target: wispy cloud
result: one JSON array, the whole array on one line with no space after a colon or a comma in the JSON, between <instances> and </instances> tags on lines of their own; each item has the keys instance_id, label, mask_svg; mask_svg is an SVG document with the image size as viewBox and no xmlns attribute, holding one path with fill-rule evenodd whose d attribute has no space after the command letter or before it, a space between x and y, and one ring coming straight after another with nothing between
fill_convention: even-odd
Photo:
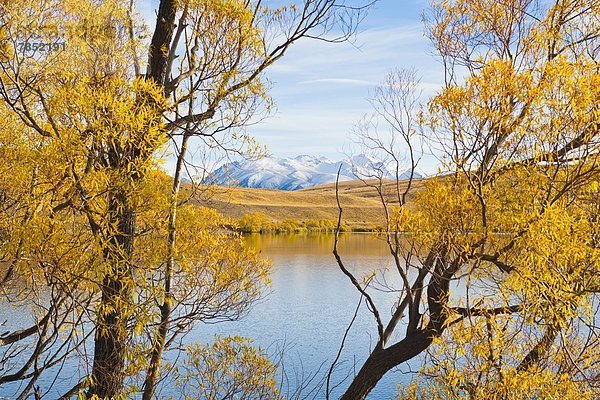
<instances>
[{"instance_id":1,"label":"wispy cloud","mask_svg":"<svg viewBox=\"0 0 600 400\"><path fill-rule=\"evenodd\" d=\"M281 61L275 64L270 70L270 74L277 76L289 74L303 78L308 77L314 78L314 73L324 71L328 72L335 71L343 73L344 78L360 79L352 75L360 74L375 77L374 81L379 81L381 77L381 72L389 69L391 65L404 65L408 67L414 63L419 63L424 58L429 58L424 50L428 43L424 37L422 28L418 23L399 27L382 27L363 30L353 41L336 44L313 40L307 40L296 43Z\"/></svg>"}]
</instances>

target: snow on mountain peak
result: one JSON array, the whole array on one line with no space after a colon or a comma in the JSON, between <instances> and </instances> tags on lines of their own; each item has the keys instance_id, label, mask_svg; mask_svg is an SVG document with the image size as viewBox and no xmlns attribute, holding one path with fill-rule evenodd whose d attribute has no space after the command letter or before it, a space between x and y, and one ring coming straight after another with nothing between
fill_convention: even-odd
<instances>
[{"instance_id":1,"label":"snow on mountain peak","mask_svg":"<svg viewBox=\"0 0 600 400\"><path fill-rule=\"evenodd\" d=\"M384 179L392 179L396 175L390 171L384 163L366 155L360 154L348 158L342 161L335 162L323 156L300 155L293 158L280 158L272 156L268 156L253 160L236 161L224 165L211 174L207 181L211 184L224 185L233 185L254 188L266 188L286 190L296 190L308 187L336 182L338 170L340 171L340 181L354 180L359 178L368 179L380 177ZM401 175L401 179L409 177L409 173L405 172ZM415 174L419 178L422 174Z\"/></svg>"}]
</instances>

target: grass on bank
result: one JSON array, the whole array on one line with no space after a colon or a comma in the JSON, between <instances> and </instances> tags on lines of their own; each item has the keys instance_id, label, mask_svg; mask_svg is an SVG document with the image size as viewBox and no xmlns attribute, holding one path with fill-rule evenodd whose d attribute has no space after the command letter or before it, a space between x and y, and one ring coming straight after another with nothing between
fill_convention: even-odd
<instances>
[{"instance_id":1,"label":"grass on bank","mask_svg":"<svg viewBox=\"0 0 600 400\"><path fill-rule=\"evenodd\" d=\"M295 191L230 187L226 188L218 187L205 188L194 196L196 202L214 209L238 222L243 232L255 232L259 230L265 232L333 231L337 223L339 210L336 201L335 184L328 184ZM343 208L342 223L345 230L358 232L375 231L385 224L384 210L377 190L361 181L348 181L339 183L339 197ZM386 200L393 204L396 197L396 187L395 182L390 181L383 184L383 190ZM406 182L400 182L400 190L404 189ZM421 181L415 181L414 185L420 185ZM192 190L190 185L185 190Z\"/></svg>"}]
</instances>

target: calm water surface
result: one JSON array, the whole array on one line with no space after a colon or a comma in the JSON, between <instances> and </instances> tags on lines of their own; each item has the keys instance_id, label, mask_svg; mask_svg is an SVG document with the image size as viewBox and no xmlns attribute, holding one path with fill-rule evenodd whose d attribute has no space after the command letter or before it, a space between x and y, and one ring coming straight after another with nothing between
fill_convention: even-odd
<instances>
[{"instance_id":1,"label":"calm water surface","mask_svg":"<svg viewBox=\"0 0 600 400\"><path fill-rule=\"evenodd\" d=\"M238 335L254 339L254 344L263 347L271 354L282 354L278 349L285 347L283 354L283 365L286 372L288 388L295 390L299 381L314 377L311 388L324 377L336 355L344 333L353 316L360 297L356 290L339 269L332 254L334 236L330 234L312 235L251 235L246 238L248 244L260 250L273 264L272 283L264 299L253 307L249 314L239 321L199 325L185 337L185 342L212 342L216 335ZM376 270L380 279L386 278L388 283L393 284L397 274L383 272L392 268L392 261L384 242L367 234L346 234L340 238L340 252L347 267L359 278ZM338 398L349 382L343 380L361 366L376 336L376 326L372 316L363 304L349 334L341 358L342 362L333 376L332 385L340 384L333 392L332 399ZM86 373L75 359L61 366L60 378L54 383L52 373L37 381L42 389L53 387L43 398L51 400L68 389ZM389 373L379 384L368 399L380 400L393 398L398 384L406 383L410 378L408 365L404 365L400 370ZM0 304L0 316L4 330L17 321L26 326L31 318L25 310L17 310L6 304ZM387 321L397 293L374 292L374 297L383 316ZM0 388L0 399L12 399L19 384L9 384ZM177 396L172 385L165 383L160 391L161 397ZM322 391L312 398L325 399Z\"/></svg>"},{"instance_id":2,"label":"calm water surface","mask_svg":"<svg viewBox=\"0 0 600 400\"><path fill-rule=\"evenodd\" d=\"M325 374L336 355L344 333L355 312L360 296L347 278L342 274L332 254L334 236L330 234L314 235L252 235L247 237L248 244L258 249L273 262L272 284L267 298L254 307L248 316L239 321L198 326L188 339L192 341L209 341L215 334L247 336L254 339L257 345L270 348L285 343L284 366L289 375L298 375L293 372L303 371L305 376L320 371L319 379ZM381 281L384 276L388 284L393 284L397 274L384 272L392 267L392 260L384 242L367 234L347 234L340 238L339 250L346 266L358 277L377 270ZM334 376L333 383L339 383L349 374L353 374L353 366L360 367L376 337L376 326L373 317L363 304L350 332L341 358L343 362ZM403 366L400 370L389 373L379 384L369 398L378 400L393 398L398 384L406 383L410 378L408 366ZM375 292L374 296L378 306L384 317L388 318L397 293ZM347 385L347 381L334 391L332 398L336 398ZM294 387L294 380L292 376L290 384Z\"/></svg>"}]
</instances>

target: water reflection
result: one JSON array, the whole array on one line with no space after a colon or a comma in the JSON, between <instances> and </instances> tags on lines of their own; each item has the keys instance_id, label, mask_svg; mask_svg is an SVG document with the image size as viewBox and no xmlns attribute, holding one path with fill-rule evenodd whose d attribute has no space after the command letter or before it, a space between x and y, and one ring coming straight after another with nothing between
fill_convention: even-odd
<instances>
[{"instance_id":1,"label":"water reflection","mask_svg":"<svg viewBox=\"0 0 600 400\"><path fill-rule=\"evenodd\" d=\"M305 234L281 234L277 235L255 234L246 235L246 240L249 245L260 250L268 252L269 256L292 255L296 255L300 253L308 253L314 255L332 255L334 240L334 234L322 234L309 233ZM340 234L339 243L339 252L350 257L364 255L381 257L387 255L388 251L385 241L371 234L353 233Z\"/></svg>"}]
</instances>

